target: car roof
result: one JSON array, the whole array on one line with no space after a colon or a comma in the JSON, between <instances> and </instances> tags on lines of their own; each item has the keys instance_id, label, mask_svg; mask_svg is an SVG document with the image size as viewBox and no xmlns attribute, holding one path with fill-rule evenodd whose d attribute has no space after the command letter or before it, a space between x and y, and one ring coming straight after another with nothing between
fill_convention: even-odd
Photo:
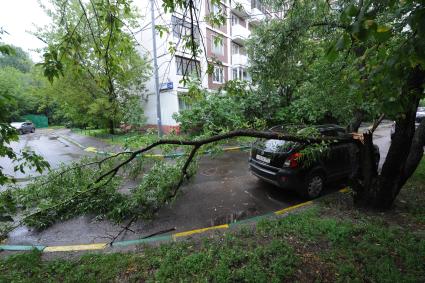
<instances>
[{"instance_id":1,"label":"car roof","mask_svg":"<svg viewBox=\"0 0 425 283\"><path fill-rule=\"evenodd\" d=\"M333 130L345 131L345 128L341 126L334 124L322 124L320 125L315 125L311 126L314 127L318 129L321 132ZM269 129L272 130L284 130L282 129L286 126L284 125L276 125ZM308 127L307 125L299 125L299 127L300 129ZM292 125L296 127L298 126L296 125Z\"/></svg>"}]
</instances>

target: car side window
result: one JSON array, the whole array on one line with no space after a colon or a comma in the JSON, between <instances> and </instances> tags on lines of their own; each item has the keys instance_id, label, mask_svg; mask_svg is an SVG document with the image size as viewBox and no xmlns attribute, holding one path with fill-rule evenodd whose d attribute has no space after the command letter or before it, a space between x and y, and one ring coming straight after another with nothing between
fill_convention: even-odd
<instances>
[{"instance_id":1,"label":"car side window","mask_svg":"<svg viewBox=\"0 0 425 283\"><path fill-rule=\"evenodd\" d=\"M343 137L347 136L347 133L343 130L336 130L336 135L339 137Z\"/></svg>"},{"instance_id":2,"label":"car side window","mask_svg":"<svg viewBox=\"0 0 425 283\"><path fill-rule=\"evenodd\" d=\"M329 136L336 136L336 131L332 130L324 130L326 131L322 131L322 135Z\"/></svg>"}]
</instances>

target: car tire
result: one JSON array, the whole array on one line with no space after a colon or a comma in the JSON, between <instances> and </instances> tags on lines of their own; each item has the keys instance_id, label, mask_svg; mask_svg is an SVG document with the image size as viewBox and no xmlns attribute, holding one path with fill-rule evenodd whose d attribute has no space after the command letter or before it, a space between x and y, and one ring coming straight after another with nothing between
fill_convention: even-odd
<instances>
[{"instance_id":1,"label":"car tire","mask_svg":"<svg viewBox=\"0 0 425 283\"><path fill-rule=\"evenodd\" d=\"M308 199L313 199L319 197L323 191L324 185L324 180L325 182L323 175L317 172L313 172L315 173L311 173L307 176L303 192L303 196L307 198Z\"/></svg>"},{"instance_id":2,"label":"car tire","mask_svg":"<svg viewBox=\"0 0 425 283\"><path fill-rule=\"evenodd\" d=\"M34 133L35 132L35 128L32 128L31 131L31 133Z\"/></svg>"},{"instance_id":3,"label":"car tire","mask_svg":"<svg viewBox=\"0 0 425 283\"><path fill-rule=\"evenodd\" d=\"M18 134L21 135L25 134L24 133L23 130L19 129L21 130L18 130Z\"/></svg>"}]
</instances>

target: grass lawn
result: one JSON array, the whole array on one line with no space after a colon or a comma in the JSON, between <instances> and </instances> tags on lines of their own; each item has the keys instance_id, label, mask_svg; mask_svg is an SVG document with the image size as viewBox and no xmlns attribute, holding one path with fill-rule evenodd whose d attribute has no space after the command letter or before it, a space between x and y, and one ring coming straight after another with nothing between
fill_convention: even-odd
<instances>
[{"instance_id":1,"label":"grass lawn","mask_svg":"<svg viewBox=\"0 0 425 283\"><path fill-rule=\"evenodd\" d=\"M295 281L304 282L322 281L327 282L425 282L425 199L425 160L416 173L399 195L394 209L385 213L361 211L353 207L350 196L346 194L335 194L323 199L313 206L298 213L278 219L262 220L254 226L242 226L237 230L202 239L161 245L160 247L140 247L136 253L87 254L76 259L64 260L55 259L45 260L40 252L34 252L6 257L0 260L0 282L44 282L55 281L83 282L127 281L131 282L158 281L176 282L180 281L193 282L291 282Z\"/></svg>"},{"instance_id":2,"label":"grass lawn","mask_svg":"<svg viewBox=\"0 0 425 283\"><path fill-rule=\"evenodd\" d=\"M140 134L134 133L123 133L118 129L117 128L117 133L113 135L108 133L108 129L72 129L73 132L83 135L97 138L107 143L114 144L122 146L126 145L128 139L134 137L138 136Z\"/></svg>"},{"instance_id":3,"label":"grass lawn","mask_svg":"<svg viewBox=\"0 0 425 283\"><path fill-rule=\"evenodd\" d=\"M120 146L124 148L135 149L145 146L157 141L159 137L156 131L152 129L143 133L137 132L122 133L120 129L116 129L116 134L113 135L109 134L108 129L72 129L73 132L83 135L97 138L107 143ZM222 145L233 146L249 146L255 138L243 137L222 141ZM167 134L162 137L168 139L178 139L191 138L182 134L177 135L173 134ZM171 146L171 149L174 148L176 147Z\"/></svg>"}]
</instances>

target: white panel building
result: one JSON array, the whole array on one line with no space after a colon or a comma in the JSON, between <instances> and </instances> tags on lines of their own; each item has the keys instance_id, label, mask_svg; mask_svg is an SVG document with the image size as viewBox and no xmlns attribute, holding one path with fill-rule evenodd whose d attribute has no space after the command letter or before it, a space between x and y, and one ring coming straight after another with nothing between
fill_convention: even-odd
<instances>
[{"instance_id":1,"label":"white panel building","mask_svg":"<svg viewBox=\"0 0 425 283\"><path fill-rule=\"evenodd\" d=\"M157 31L156 37L160 90L162 124L164 132L168 132L173 129L178 130L178 123L171 117L186 106L181 96L188 90L181 82L184 74L189 74L198 70L201 82L203 87L213 90L217 89L230 79L250 80L249 76L246 70L249 61L245 50L245 43L255 25L268 18L279 17L280 13L271 13L257 0L229 0L221 1L221 7L211 4L209 0L194 0L198 11L193 17L199 24L199 29L195 28L195 36L200 39L202 51L197 58L192 58L192 53L184 45L182 37L191 34L190 15L189 11L177 11L173 13L164 13L161 0L155 0L155 24L169 28L169 33L164 33L161 37ZM150 0L137 3L144 17L142 25L142 31L138 34L141 45L140 52L152 58L153 54L152 49L153 48L150 10ZM145 114L148 119L147 124L151 126L157 126L155 83L154 74L146 85L148 92L145 102ZM219 27L213 27L207 23L204 16L220 11L226 15L225 24ZM212 58L221 61L222 65L214 66L214 71L212 75L206 74L207 64ZM169 52L169 46L178 46L174 55ZM223 40L215 40L216 36Z\"/></svg>"}]
</instances>

